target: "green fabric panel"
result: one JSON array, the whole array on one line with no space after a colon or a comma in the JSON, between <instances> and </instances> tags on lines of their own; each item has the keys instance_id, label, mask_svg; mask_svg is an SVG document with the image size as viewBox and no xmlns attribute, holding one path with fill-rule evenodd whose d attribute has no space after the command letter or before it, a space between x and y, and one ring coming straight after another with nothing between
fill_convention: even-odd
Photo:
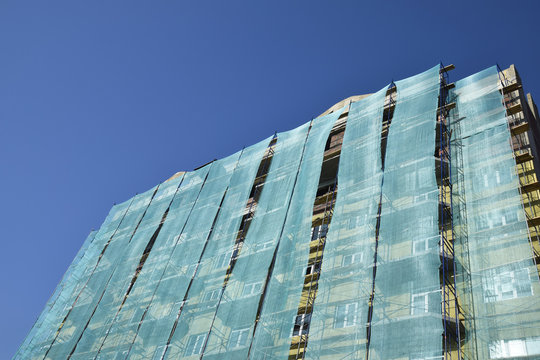
<instances>
[{"instance_id":1,"label":"green fabric panel","mask_svg":"<svg viewBox=\"0 0 540 360\"><path fill-rule=\"evenodd\" d=\"M396 106L386 141L381 139L386 88L350 105L339 163L336 203L324 246L324 253L312 316L297 318L310 252L311 231L313 209L328 135L344 108L287 132L279 133L260 198L241 247L235 246L255 180L271 139L264 140L237 153L165 183L112 208L100 229L89 235L14 357L18 359L199 359L288 358L291 342L302 324L302 334L308 335L305 358L390 359L439 359L443 353L443 327L441 306L439 192L437 183L436 124L440 79L438 66L423 73L397 82ZM464 353L469 359L538 358L540 354L540 284L522 199L516 162L497 69L493 67L457 82L448 100L457 104L450 116L451 134L454 227L456 231L456 279L461 305L465 312ZM369 300L374 286L374 297L370 323ZM376 241L379 201L381 217Z\"/></svg>"},{"instance_id":2,"label":"green fabric panel","mask_svg":"<svg viewBox=\"0 0 540 360\"><path fill-rule=\"evenodd\" d=\"M439 270L441 263L439 252L438 205L438 187L436 178L435 159L436 123L440 82L439 65L421 74L396 82L397 91L396 106L388 136L382 188L382 204L377 261L369 359L386 359L403 358L420 359L441 356L443 332Z\"/></svg>"},{"instance_id":3,"label":"green fabric panel","mask_svg":"<svg viewBox=\"0 0 540 360\"><path fill-rule=\"evenodd\" d=\"M181 300L186 297L187 301L180 314L180 304L176 307L173 316L178 318L178 324L171 339L170 346L165 350L167 337L159 339L153 343L155 349L153 356L158 360L163 354L170 358L182 357L187 351L186 347L192 337L196 337L209 331L211 319L215 313L221 291L242 219L246 212L246 205L250 196L250 192L262 159L271 139L268 138L243 150L240 160L233 174L219 213L203 254L192 261L200 261L189 292L183 291ZM172 322L168 327L167 336L172 331ZM152 355L148 350L146 356Z\"/></svg>"},{"instance_id":4,"label":"green fabric panel","mask_svg":"<svg viewBox=\"0 0 540 360\"><path fill-rule=\"evenodd\" d=\"M309 134L285 225L279 244L275 265L267 287L264 303L252 344L250 358L256 359L275 358L287 358L289 351L293 329L304 282L304 276L308 262L312 220L313 206L315 199L326 145L330 131L344 109L340 110L331 114L317 118L313 122Z\"/></svg>"},{"instance_id":5,"label":"green fabric panel","mask_svg":"<svg viewBox=\"0 0 540 360\"><path fill-rule=\"evenodd\" d=\"M228 157L214 162L208 166L209 170L208 176L200 188L191 186L189 191L192 199L196 194L194 201L185 215L185 226L180 227L166 228L157 246L159 250L162 241L174 241L167 249L168 255L160 250L154 254L158 257L153 259L137 289L136 295L125 310L123 317L129 322L124 329L114 329L100 353L105 357L113 356L119 352L129 354L129 358L149 358L160 340L165 342L173 325L176 313L175 308L181 300L194 271L194 263L203 250L205 241L211 228L213 220L219 208L221 199L226 189L239 157L241 153L236 153ZM163 267L155 269L156 262L164 258L168 260ZM176 223L174 215L171 220ZM175 209L170 210L172 216Z\"/></svg>"},{"instance_id":6,"label":"green fabric panel","mask_svg":"<svg viewBox=\"0 0 540 360\"><path fill-rule=\"evenodd\" d=\"M160 346L165 345L172 329L186 291L196 269L197 262L203 250L211 229L215 217L220 208L220 203L228 186L239 160L240 152L232 156L215 162L183 230L179 235L180 241L170 258L166 268L160 278L159 283L136 338L132 338L128 345L133 344L130 353L130 358L137 359L151 359L154 353L158 354ZM111 350L115 349L114 345Z\"/></svg>"},{"instance_id":7,"label":"green fabric panel","mask_svg":"<svg viewBox=\"0 0 540 360\"><path fill-rule=\"evenodd\" d=\"M15 357L24 354L21 358L37 358L42 359L44 354L53 342L56 336L56 332L60 327L64 319L72 307L78 300L78 296L84 288L96 268L99 256L108 240L113 236L124 218L133 199L131 199L123 203L113 206L105 221L95 235L92 241L85 250L69 278L67 278L68 283L64 287L56 300L48 312L41 318L42 324L38 321L35 325L40 327L37 333L28 338L29 342L29 347L22 352L20 350Z\"/></svg>"},{"instance_id":8,"label":"green fabric panel","mask_svg":"<svg viewBox=\"0 0 540 360\"><path fill-rule=\"evenodd\" d=\"M504 358L527 355L531 358L540 356L540 299L540 285L529 238L528 227L519 189L519 183L503 99L499 89L499 78L497 68L493 67L457 82L453 95L457 98L456 119L453 129L459 138L456 143L461 145L460 151L454 150L454 160L462 167L464 182L462 195L466 201L466 217L458 219L458 224L467 228L467 238L458 237L457 242L460 247L466 246L460 253L468 249L469 261L464 270L470 272L472 295L472 304L468 304L473 313L475 329L468 329L467 338L469 344L476 344L475 358ZM474 347L469 347L468 351L474 351Z\"/></svg>"},{"instance_id":9,"label":"green fabric panel","mask_svg":"<svg viewBox=\"0 0 540 360\"><path fill-rule=\"evenodd\" d=\"M132 287L131 283L139 265L140 260L147 245L160 224L164 214L174 197L181 179L177 178L160 185L142 219L133 238L124 249L119 261L98 305L93 312L89 323L77 345L75 351L71 357L72 360L94 358L106 337L112 324L118 320L117 313L127 293Z\"/></svg>"},{"instance_id":10,"label":"green fabric panel","mask_svg":"<svg viewBox=\"0 0 540 360\"><path fill-rule=\"evenodd\" d=\"M351 104L347 121L339 163L337 198L324 249L321 273L311 321L306 358L313 359L321 357L338 358L349 356L355 359L365 358L367 306L371 291L377 213L381 190L382 169L381 160L381 133L386 87L367 98Z\"/></svg>"},{"instance_id":11,"label":"green fabric panel","mask_svg":"<svg viewBox=\"0 0 540 360\"><path fill-rule=\"evenodd\" d=\"M104 222L93 238L92 243L86 243L88 246L83 253L79 252L81 256L77 263L70 276L66 278L66 283L57 297L48 310L42 314L25 340L25 345L16 354L15 358L41 358L55 338L56 332L62 322L77 299L77 297L87 282L96 266L98 259L100 253L107 242L115 232L124 218L133 199L131 199L123 203L113 206Z\"/></svg>"},{"instance_id":12,"label":"green fabric panel","mask_svg":"<svg viewBox=\"0 0 540 360\"><path fill-rule=\"evenodd\" d=\"M290 131L278 134L275 152L260 198L242 248L216 314L216 319L212 328L204 354L205 358L234 359L247 357L248 345L252 336L254 323L260 298L262 293L267 274L287 213L309 128L309 123ZM241 338L235 344L231 343L233 331L242 332ZM175 358L179 355L171 353L169 358Z\"/></svg>"},{"instance_id":13,"label":"green fabric panel","mask_svg":"<svg viewBox=\"0 0 540 360\"><path fill-rule=\"evenodd\" d=\"M88 280L78 292L77 299L73 307L47 355L46 359L50 359L67 358L84 329L84 326L90 318L102 295L121 260L127 246L136 228L150 204L156 188L154 188L142 194L135 196L127 213L121 222L118 228L104 252L97 266Z\"/></svg>"},{"instance_id":14,"label":"green fabric panel","mask_svg":"<svg viewBox=\"0 0 540 360\"><path fill-rule=\"evenodd\" d=\"M95 237L97 231L93 230L88 236L54 292L25 340L16 354L14 358L30 357L32 352L30 348L36 344L50 343L50 337L49 333L55 328L57 329L60 324L60 318L65 317L64 309L66 309L76 285L88 265L81 261L85 253Z\"/></svg>"},{"instance_id":15,"label":"green fabric panel","mask_svg":"<svg viewBox=\"0 0 540 360\"><path fill-rule=\"evenodd\" d=\"M111 358L117 354L118 358L123 359L127 357L131 345L141 331L146 332L150 324L155 326L155 331L163 331L164 316L168 313L167 304L160 296L162 291L167 291L167 282L175 276L177 282L181 280L185 282L189 275L189 270L185 263L189 261L187 257L183 263L177 254L201 251L202 243L185 241L185 235L184 231L206 183L209 172L213 170L214 164L210 164L198 170L186 173L170 206L168 215L156 239L155 243L128 299L119 314L116 322L110 330L109 334L101 346L100 357L105 358ZM141 323L143 316L147 323ZM171 302L176 298L171 296Z\"/></svg>"}]
</instances>

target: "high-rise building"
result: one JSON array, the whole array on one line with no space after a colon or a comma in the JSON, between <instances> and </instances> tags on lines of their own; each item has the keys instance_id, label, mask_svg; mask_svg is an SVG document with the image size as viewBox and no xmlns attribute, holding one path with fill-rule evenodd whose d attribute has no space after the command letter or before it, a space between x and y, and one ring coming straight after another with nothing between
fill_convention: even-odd
<instances>
[{"instance_id":1,"label":"high-rise building","mask_svg":"<svg viewBox=\"0 0 540 360\"><path fill-rule=\"evenodd\" d=\"M393 83L372 94L347 98L313 120L293 130L277 134L225 158L214 161L189 172L180 172L161 184L114 207L99 230L91 233L14 358L18 359L388 359L540 359L540 284L538 276L540 207L538 111L530 95L525 96L518 73L513 66L503 70L493 67L456 82L449 81L450 66L440 65L415 76Z\"/></svg>"}]
</instances>

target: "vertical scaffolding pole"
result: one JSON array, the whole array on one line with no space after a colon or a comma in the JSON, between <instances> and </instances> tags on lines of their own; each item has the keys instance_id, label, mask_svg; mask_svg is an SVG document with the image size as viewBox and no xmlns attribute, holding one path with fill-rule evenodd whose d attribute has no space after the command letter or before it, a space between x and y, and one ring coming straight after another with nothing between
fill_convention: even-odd
<instances>
[{"instance_id":1,"label":"vertical scaffolding pole","mask_svg":"<svg viewBox=\"0 0 540 360\"><path fill-rule=\"evenodd\" d=\"M315 276L310 280L307 295L306 304L304 308L304 312L300 314L302 321L305 321L307 315L312 313L318 287L318 282L319 274L322 263L322 259L324 248L326 242L327 229L326 231L323 236L319 237L317 245L316 256L314 264ZM322 230L326 224L327 228L328 229L333 213L333 207L335 203L335 196L337 188L337 173L333 183L331 197L328 193L321 225ZM305 359L305 350L307 346L309 327L301 330L295 359ZM315 281L318 281L315 287L313 286ZM299 352L302 347L302 353ZM318 270L316 270L318 265Z\"/></svg>"},{"instance_id":2,"label":"vertical scaffolding pole","mask_svg":"<svg viewBox=\"0 0 540 360\"><path fill-rule=\"evenodd\" d=\"M455 279L456 267L454 252L454 248L453 209L451 164L450 143L451 131L449 131L451 117L448 116L447 91L447 84L448 74L441 62L438 120L439 124L439 145L438 156L440 160L440 203L439 207L440 215L441 250L442 262L442 294L443 326L444 330L443 337L444 360L452 359L452 345L455 344L457 349L457 359L461 360L460 309L457 296Z\"/></svg>"}]
</instances>

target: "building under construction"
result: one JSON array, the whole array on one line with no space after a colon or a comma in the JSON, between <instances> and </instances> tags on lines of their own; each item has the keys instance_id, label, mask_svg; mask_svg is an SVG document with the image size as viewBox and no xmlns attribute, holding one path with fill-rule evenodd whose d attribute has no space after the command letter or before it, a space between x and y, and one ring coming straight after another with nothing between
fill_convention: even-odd
<instances>
[{"instance_id":1,"label":"building under construction","mask_svg":"<svg viewBox=\"0 0 540 360\"><path fill-rule=\"evenodd\" d=\"M347 98L311 121L295 129L279 133L223 159L216 160L190 172L180 172L154 188L112 208L101 228L90 234L14 358L19 359L383 359L540 359L540 293L539 270L540 184L538 180L540 133L538 113L530 95L525 95L515 66L503 70L495 66L458 81L450 81L453 67L440 65L423 73L391 84L372 94Z\"/></svg>"}]
</instances>

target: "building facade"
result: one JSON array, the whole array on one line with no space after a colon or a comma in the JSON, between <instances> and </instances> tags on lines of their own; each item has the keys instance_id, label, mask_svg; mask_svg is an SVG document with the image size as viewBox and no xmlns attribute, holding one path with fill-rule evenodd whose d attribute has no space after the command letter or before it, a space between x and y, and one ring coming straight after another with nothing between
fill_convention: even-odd
<instances>
[{"instance_id":1,"label":"building facade","mask_svg":"<svg viewBox=\"0 0 540 360\"><path fill-rule=\"evenodd\" d=\"M441 65L409 78L392 83L374 94L347 98L311 121L295 129L275 135L223 159L216 160L190 172L180 172L163 183L112 208L101 228L90 234L14 358L19 359L391 359L540 359L540 307L539 256L540 196L538 144L540 137L537 109L530 95L524 95L519 75L513 66L503 70L493 67L456 82L448 81L452 66Z\"/></svg>"}]
</instances>

